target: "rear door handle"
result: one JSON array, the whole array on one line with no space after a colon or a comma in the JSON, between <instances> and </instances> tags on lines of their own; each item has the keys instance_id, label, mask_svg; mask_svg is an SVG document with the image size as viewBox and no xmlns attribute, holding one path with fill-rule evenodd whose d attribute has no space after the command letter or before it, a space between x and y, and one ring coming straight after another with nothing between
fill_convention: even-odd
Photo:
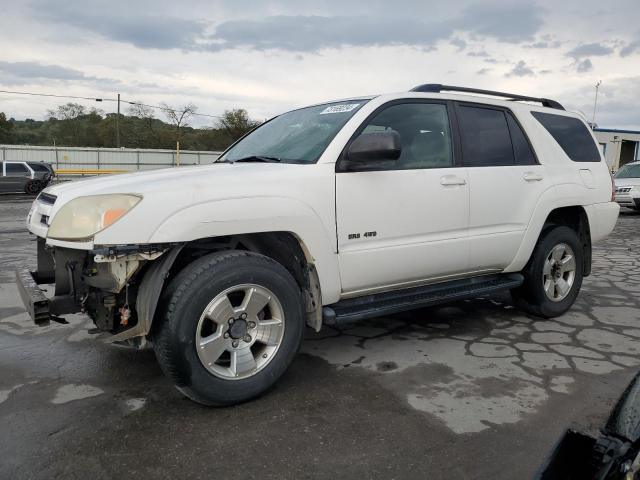
<instances>
[{"instance_id":1,"label":"rear door handle","mask_svg":"<svg viewBox=\"0 0 640 480\"><path fill-rule=\"evenodd\" d=\"M525 172L523 175L523 179L528 182L539 181L543 180L543 176L537 173L533 172Z\"/></svg>"},{"instance_id":2,"label":"rear door handle","mask_svg":"<svg viewBox=\"0 0 640 480\"><path fill-rule=\"evenodd\" d=\"M446 186L466 185L467 181L463 178L459 177L455 175L446 175L442 177L441 177L440 181L441 185Z\"/></svg>"}]
</instances>

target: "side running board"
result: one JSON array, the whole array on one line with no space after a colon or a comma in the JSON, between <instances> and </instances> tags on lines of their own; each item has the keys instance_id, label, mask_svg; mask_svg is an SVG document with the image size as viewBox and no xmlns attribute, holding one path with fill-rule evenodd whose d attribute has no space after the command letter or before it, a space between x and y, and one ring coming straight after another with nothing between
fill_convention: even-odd
<instances>
[{"instance_id":1,"label":"side running board","mask_svg":"<svg viewBox=\"0 0 640 480\"><path fill-rule=\"evenodd\" d=\"M498 291L516 288L522 285L524 278L521 274L512 273L476 277L381 293L343 300L323 308L323 323L330 325L334 325L353 322L361 320L449 302L484 295Z\"/></svg>"}]
</instances>

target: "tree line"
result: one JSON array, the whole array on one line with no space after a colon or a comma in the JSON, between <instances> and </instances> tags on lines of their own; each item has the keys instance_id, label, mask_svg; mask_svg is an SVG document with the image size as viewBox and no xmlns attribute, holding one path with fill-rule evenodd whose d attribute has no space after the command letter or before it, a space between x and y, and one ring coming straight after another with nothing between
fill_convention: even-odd
<instances>
[{"instance_id":1,"label":"tree line","mask_svg":"<svg viewBox=\"0 0 640 480\"><path fill-rule=\"evenodd\" d=\"M214 123L212 127L195 128L190 125L192 118L197 112L197 106L190 104L177 108L165 104L161 104L161 113L164 119L157 118L154 109L139 103L130 105L125 114L107 113L99 109L86 107L76 103L69 102L47 112L47 118L43 121L29 119L23 120L7 119L6 113L0 112L0 144L7 144L76 147L117 147L119 134L119 146L129 148L176 149L176 143L180 141L180 148L186 150L222 150L262 122L250 119L246 110L240 109L227 110Z\"/></svg>"}]
</instances>

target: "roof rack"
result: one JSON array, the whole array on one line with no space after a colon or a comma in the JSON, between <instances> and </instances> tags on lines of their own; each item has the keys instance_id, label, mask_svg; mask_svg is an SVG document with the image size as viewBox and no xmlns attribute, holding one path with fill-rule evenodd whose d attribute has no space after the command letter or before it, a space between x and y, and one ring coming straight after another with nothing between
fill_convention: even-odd
<instances>
[{"instance_id":1,"label":"roof rack","mask_svg":"<svg viewBox=\"0 0 640 480\"><path fill-rule=\"evenodd\" d=\"M501 92L472 88L438 84L424 84L415 87L410 90L412 92L439 93L445 91L468 93L472 93L504 98L510 101L527 101L540 103L545 107L562 110L565 110L563 106L557 101L545 98L532 97Z\"/></svg>"}]
</instances>

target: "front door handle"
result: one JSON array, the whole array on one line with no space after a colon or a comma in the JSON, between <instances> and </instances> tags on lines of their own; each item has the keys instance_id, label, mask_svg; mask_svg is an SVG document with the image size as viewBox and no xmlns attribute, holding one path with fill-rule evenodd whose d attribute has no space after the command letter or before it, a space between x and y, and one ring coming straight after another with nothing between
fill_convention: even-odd
<instances>
[{"instance_id":1,"label":"front door handle","mask_svg":"<svg viewBox=\"0 0 640 480\"><path fill-rule=\"evenodd\" d=\"M440 181L441 185L445 186L449 186L466 185L467 181L463 178L459 177L455 175L446 175L442 177L441 177Z\"/></svg>"},{"instance_id":2,"label":"front door handle","mask_svg":"<svg viewBox=\"0 0 640 480\"><path fill-rule=\"evenodd\" d=\"M543 176L537 173L533 172L525 172L523 175L523 179L528 182L539 181L543 180Z\"/></svg>"}]
</instances>

